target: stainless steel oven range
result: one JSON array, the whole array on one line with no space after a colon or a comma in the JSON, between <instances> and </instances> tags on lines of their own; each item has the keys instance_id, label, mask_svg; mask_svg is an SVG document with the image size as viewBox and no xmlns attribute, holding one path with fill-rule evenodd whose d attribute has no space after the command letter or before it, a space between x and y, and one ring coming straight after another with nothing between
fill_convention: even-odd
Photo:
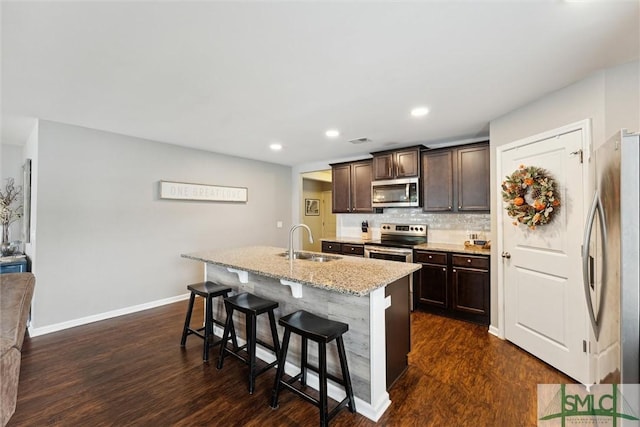
<instances>
[{"instance_id":1,"label":"stainless steel oven range","mask_svg":"<svg viewBox=\"0 0 640 427\"><path fill-rule=\"evenodd\" d=\"M397 224L383 223L381 226L381 236L380 241L374 241L365 243L364 248L364 256L367 258L372 258L403 262L413 262L413 247L420 244L427 243L427 224ZM413 277L410 275L410 308L414 309L413 288Z\"/></svg>"}]
</instances>

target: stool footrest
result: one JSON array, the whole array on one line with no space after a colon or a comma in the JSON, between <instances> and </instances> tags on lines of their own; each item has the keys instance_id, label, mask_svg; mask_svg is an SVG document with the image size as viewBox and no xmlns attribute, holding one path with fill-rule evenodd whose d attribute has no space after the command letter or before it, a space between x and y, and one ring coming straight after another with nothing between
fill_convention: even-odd
<instances>
[{"instance_id":1,"label":"stool footrest","mask_svg":"<svg viewBox=\"0 0 640 427\"><path fill-rule=\"evenodd\" d=\"M206 339L204 333L202 333L205 329L205 327L203 327L198 329L194 329L188 328L186 334L187 336L191 335L195 335L204 340ZM215 336L210 336L209 339L209 346L212 347L219 345L223 341L220 339L215 339Z\"/></svg>"},{"instance_id":2,"label":"stool footrest","mask_svg":"<svg viewBox=\"0 0 640 427\"><path fill-rule=\"evenodd\" d=\"M246 349L246 345L242 345L244 346L239 347L236 349L230 349L226 346L223 351L227 354L232 356L245 363L248 363L248 358L240 354L240 350L241 351Z\"/></svg>"},{"instance_id":3,"label":"stool footrest","mask_svg":"<svg viewBox=\"0 0 640 427\"><path fill-rule=\"evenodd\" d=\"M289 383L287 384L292 384L299 380L302 376L302 371L295 376L293 377L288 380L280 380Z\"/></svg>"},{"instance_id":4,"label":"stool footrest","mask_svg":"<svg viewBox=\"0 0 640 427\"><path fill-rule=\"evenodd\" d=\"M236 348L230 349L227 346L224 351L228 354L232 355L241 360L247 362L247 359L240 354L238 354L242 351L248 352L247 351L248 344L246 343ZM261 340L256 340L256 343L274 352L276 351L273 345L265 342Z\"/></svg>"},{"instance_id":5,"label":"stool footrest","mask_svg":"<svg viewBox=\"0 0 640 427\"><path fill-rule=\"evenodd\" d=\"M318 399L315 398L301 390L293 386L293 382L294 383L297 376L287 380L281 380L280 384L300 397L317 407L320 407L320 403ZM331 420L342 408L348 405L349 401L349 397L347 396L332 409L328 412L327 417L327 421Z\"/></svg>"},{"instance_id":6,"label":"stool footrest","mask_svg":"<svg viewBox=\"0 0 640 427\"><path fill-rule=\"evenodd\" d=\"M277 364L277 360L274 361L266 365L262 368L256 371L255 374L256 376L260 374L265 372L271 368L272 368Z\"/></svg>"},{"instance_id":7,"label":"stool footrest","mask_svg":"<svg viewBox=\"0 0 640 427\"><path fill-rule=\"evenodd\" d=\"M223 328L225 327L225 323L219 320L214 318L213 321L213 322L219 326L221 326Z\"/></svg>"},{"instance_id":8,"label":"stool footrest","mask_svg":"<svg viewBox=\"0 0 640 427\"><path fill-rule=\"evenodd\" d=\"M327 372L326 377L336 383L342 386L346 386L344 379L333 375L332 374ZM317 374L319 374L319 372L318 368L312 365L308 364L307 363L306 368L307 370L311 370ZM296 376L298 377L302 376L302 371Z\"/></svg>"},{"instance_id":9,"label":"stool footrest","mask_svg":"<svg viewBox=\"0 0 640 427\"><path fill-rule=\"evenodd\" d=\"M333 418L342 408L348 405L349 401L349 397L347 396L334 408L330 411L329 412L327 420L329 420ZM353 413L355 411L349 411Z\"/></svg>"},{"instance_id":10,"label":"stool footrest","mask_svg":"<svg viewBox=\"0 0 640 427\"><path fill-rule=\"evenodd\" d=\"M275 353L277 358L277 352L273 344L270 344L263 341L259 339L256 339L256 343L259 344L264 347Z\"/></svg>"},{"instance_id":11,"label":"stool footrest","mask_svg":"<svg viewBox=\"0 0 640 427\"><path fill-rule=\"evenodd\" d=\"M314 404L317 407L319 407L319 400L314 398L308 394L302 391L290 384L286 381L282 380L280 383L281 385L291 391L297 395L310 403Z\"/></svg>"},{"instance_id":12,"label":"stool footrest","mask_svg":"<svg viewBox=\"0 0 640 427\"><path fill-rule=\"evenodd\" d=\"M205 338L205 335L202 333L201 332L205 330L205 327L202 327L197 329L187 328L186 335L195 335L203 339Z\"/></svg>"},{"instance_id":13,"label":"stool footrest","mask_svg":"<svg viewBox=\"0 0 640 427\"><path fill-rule=\"evenodd\" d=\"M246 345L241 347L236 351L231 351L228 347L223 350L230 355L245 363L246 364L250 364L249 359L247 355L246 357L238 352L243 349ZM277 360L269 363L259 370L256 371L256 376L261 373L273 367L277 364ZM216 344L219 344L223 341L219 340Z\"/></svg>"}]
</instances>

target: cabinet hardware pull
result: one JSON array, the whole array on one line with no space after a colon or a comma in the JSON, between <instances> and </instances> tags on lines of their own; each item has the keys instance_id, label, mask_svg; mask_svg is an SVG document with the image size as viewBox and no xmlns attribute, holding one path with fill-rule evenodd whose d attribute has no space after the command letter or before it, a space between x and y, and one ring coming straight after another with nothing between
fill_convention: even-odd
<instances>
[{"instance_id":1,"label":"cabinet hardware pull","mask_svg":"<svg viewBox=\"0 0 640 427\"><path fill-rule=\"evenodd\" d=\"M442 271L445 271L446 273L446 267L445 269L443 266Z\"/></svg>"},{"instance_id":2,"label":"cabinet hardware pull","mask_svg":"<svg viewBox=\"0 0 640 427\"><path fill-rule=\"evenodd\" d=\"M467 262L470 263L473 261L470 259L468 259Z\"/></svg>"},{"instance_id":3,"label":"cabinet hardware pull","mask_svg":"<svg viewBox=\"0 0 640 427\"><path fill-rule=\"evenodd\" d=\"M453 269L453 272L455 273L458 271L455 269Z\"/></svg>"},{"instance_id":4,"label":"cabinet hardware pull","mask_svg":"<svg viewBox=\"0 0 640 427\"><path fill-rule=\"evenodd\" d=\"M450 206L448 206L448 209L450 210L453 208Z\"/></svg>"}]
</instances>

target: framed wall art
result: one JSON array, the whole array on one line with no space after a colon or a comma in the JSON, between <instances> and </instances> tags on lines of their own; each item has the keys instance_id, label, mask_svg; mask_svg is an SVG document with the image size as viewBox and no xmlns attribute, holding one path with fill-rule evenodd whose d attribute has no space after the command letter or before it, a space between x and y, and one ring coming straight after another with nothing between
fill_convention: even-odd
<instances>
[{"instance_id":1,"label":"framed wall art","mask_svg":"<svg viewBox=\"0 0 640 427\"><path fill-rule=\"evenodd\" d=\"M32 169L32 160L27 158L23 166L23 229L25 241L26 243L30 243L31 225L31 191Z\"/></svg>"},{"instance_id":2,"label":"framed wall art","mask_svg":"<svg viewBox=\"0 0 640 427\"><path fill-rule=\"evenodd\" d=\"M248 189L245 187L234 187L187 183L164 181L160 181L160 199L203 201L233 202L242 203L246 203L248 199Z\"/></svg>"},{"instance_id":3,"label":"framed wall art","mask_svg":"<svg viewBox=\"0 0 640 427\"><path fill-rule=\"evenodd\" d=\"M305 215L308 216L319 216L320 214L319 210L320 206L319 207L320 203L319 199L305 199Z\"/></svg>"}]
</instances>

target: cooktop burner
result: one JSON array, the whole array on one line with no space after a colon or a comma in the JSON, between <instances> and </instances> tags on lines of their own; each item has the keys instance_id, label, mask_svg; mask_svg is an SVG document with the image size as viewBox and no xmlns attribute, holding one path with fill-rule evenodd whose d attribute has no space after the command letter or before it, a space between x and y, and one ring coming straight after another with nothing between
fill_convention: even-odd
<instances>
[{"instance_id":1,"label":"cooktop burner","mask_svg":"<svg viewBox=\"0 0 640 427\"><path fill-rule=\"evenodd\" d=\"M409 248L420 244L427 243L427 224L397 224L383 223L381 226L381 236L380 241L367 242L368 245L392 247Z\"/></svg>"}]
</instances>

